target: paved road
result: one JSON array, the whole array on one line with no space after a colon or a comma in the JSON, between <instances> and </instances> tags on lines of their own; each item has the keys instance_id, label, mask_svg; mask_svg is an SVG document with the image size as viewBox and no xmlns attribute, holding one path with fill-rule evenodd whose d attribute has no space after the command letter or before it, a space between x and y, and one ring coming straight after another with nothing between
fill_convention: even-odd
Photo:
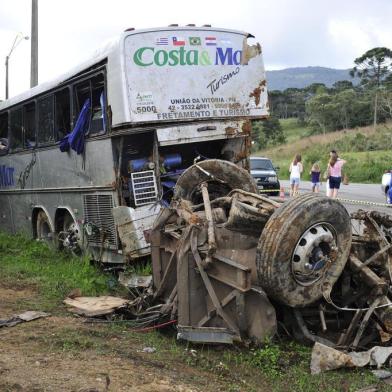
<instances>
[{"instance_id":1,"label":"paved road","mask_svg":"<svg viewBox=\"0 0 392 392\"><path fill-rule=\"evenodd\" d=\"M348 185L341 185L338 197L345 199L381 203L385 203L385 198L382 193L380 184L350 184ZM367 205L358 205L351 203L344 202L347 209L350 212L360 209L370 210L372 209L388 213L392 215L392 208ZM300 186L300 194L311 192L311 182L305 181L301 181ZM286 198L289 194L289 180L280 180L281 184L285 190ZM325 194L325 181L321 187L320 194Z\"/></svg>"}]
</instances>

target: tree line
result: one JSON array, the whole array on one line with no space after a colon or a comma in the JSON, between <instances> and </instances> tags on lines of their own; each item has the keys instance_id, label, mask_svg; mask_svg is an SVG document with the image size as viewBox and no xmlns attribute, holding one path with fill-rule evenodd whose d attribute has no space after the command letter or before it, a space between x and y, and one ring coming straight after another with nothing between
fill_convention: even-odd
<instances>
[{"instance_id":1,"label":"tree line","mask_svg":"<svg viewBox=\"0 0 392 392\"><path fill-rule=\"evenodd\" d=\"M392 51L384 47L378 47L370 50L354 60L354 66L350 71L350 76L359 78L359 84L354 85L351 80L344 80L335 82L332 87L328 87L321 83L314 83L305 88L289 88L283 91L273 90L269 92L269 103L271 116L267 121L254 123L253 137L254 149L259 149L285 142L285 137L278 119L297 118L299 124L310 128L310 134L322 133L360 126L364 126L384 122L392 118Z\"/></svg>"}]
</instances>

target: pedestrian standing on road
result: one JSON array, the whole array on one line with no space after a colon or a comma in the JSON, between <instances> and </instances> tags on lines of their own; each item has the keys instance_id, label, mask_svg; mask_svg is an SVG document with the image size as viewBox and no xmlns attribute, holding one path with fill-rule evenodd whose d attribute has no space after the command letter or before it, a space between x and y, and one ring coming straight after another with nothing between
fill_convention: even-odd
<instances>
[{"instance_id":1,"label":"pedestrian standing on road","mask_svg":"<svg viewBox=\"0 0 392 392\"><path fill-rule=\"evenodd\" d=\"M290 196L294 196L298 195L299 184L300 182L300 177L303 170L303 167L301 161L302 159L300 154L296 154L293 160L290 165L289 169L290 175L290 185L291 187L290 192Z\"/></svg>"},{"instance_id":2,"label":"pedestrian standing on road","mask_svg":"<svg viewBox=\"0 0 392 392\"><path fill-rule=\"evenodd\" d=\"M326 181L326 195L327 197L331 197L331 190L329 186L329 165L328 163L327 169L324 174L324 178ZM331 150L329 153L329 158L330 160L332 156L336 154L336 150Z\"/></svg>"},{"instance_id":3,"label":"pedestrian standing on road","mask_svg":"<svg viewBox=\"0 0 392 392\"><path fill-rule=\"evenodd\" d=\"M313 165L310 172L312 185L312 192L315 193L319 193L320 185L320 167L318 163L317 162L313 164Z\"/></svg>"},{"instance_id":4,"label":"pedestrian standing on road","mask_svg":"<svg viewBox=\"0 0 392 392\"><path fill-rule=\"evenodd\" d=\"M342 168L346 162L345 160L339 158L337 152L333 152L330 154L330 158L328 166L329 187L330 191L330 197L335 198L337 197L341 182L342 176Z\"/></svg>"}]
</instances>

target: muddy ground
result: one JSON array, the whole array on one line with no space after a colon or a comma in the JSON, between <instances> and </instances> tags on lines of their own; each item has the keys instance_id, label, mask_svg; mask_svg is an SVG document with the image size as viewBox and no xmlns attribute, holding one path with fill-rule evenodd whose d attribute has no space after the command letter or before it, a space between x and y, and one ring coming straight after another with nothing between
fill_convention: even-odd
<instances>
[{"instance_id":1,"label":"muddy ground","mask_svg":"<svg viewBox=\"0 0 392 392\"><path fill-rule=\"evenodd\" d=\"M110 327L106 325L92 325L67 314L61 306L57 314L51 317L0 329L0 391L29 391L33 392L50 391L146 391L210 391L229 390L231 386L222 380L222 375L217 372L203 371L187 365L188 352L185 346L162 347L158 346L155 353L142 352L143 348L149 345L154 345L154 334L134 334L120 326ZM4 318L34 308L34 299L38 298L34 287L18 286L0 281L0 317ZM170 356L170 350L184 350L180 355ZM265 390L261 385L259 390Z\"/></svg>"}]
</instances>

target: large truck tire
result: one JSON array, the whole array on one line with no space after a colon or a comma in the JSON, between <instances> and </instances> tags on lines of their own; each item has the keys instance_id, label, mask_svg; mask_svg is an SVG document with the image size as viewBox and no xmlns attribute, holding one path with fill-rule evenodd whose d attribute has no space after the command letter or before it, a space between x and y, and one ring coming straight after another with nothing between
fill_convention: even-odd
<instances>
[{"instance_id":1,"label":"large truck tire","mask_svg":"<svg viewBox=\"0 0 392 392\"><path fill-rule=\"evenodd\" d=\"M231 162L215 159L198 162L190 167L179 177L174 190L174 199L184 199L190 201L194 204L198 204L202 202L202 198L199 185L204 182L208 182L208 189L211 201L216 198L226 196L232 189L239 189L253 193L258 193L257 186L251 175L244 169Z\"/></svg>"},{"instance_id":2,"label":"large truck tire","mask_svg":"<svg viewBox=\"0 0 392 392\"><path fill-rule=\"evenodd\" d=\"M352 237L350 217L345 208L341 203L333 199L313 194L308 194L293 199L285 203L275 211L268 221L260 237L257 249L256 260L257 271L260 284L269 296L286 305L293 307L304 307L320 299L325 288L334 284L339 277L345 265L349 255Z\"/></svg>"}]
</instances>

